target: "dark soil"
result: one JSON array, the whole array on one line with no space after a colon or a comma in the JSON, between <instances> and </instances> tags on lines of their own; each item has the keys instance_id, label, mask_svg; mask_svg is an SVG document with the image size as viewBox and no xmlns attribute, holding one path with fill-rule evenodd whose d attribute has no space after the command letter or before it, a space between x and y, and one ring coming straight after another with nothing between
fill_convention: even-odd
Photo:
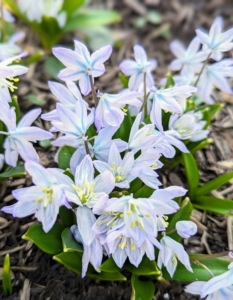
<instances>
[{"instance_id":1,"label":"dark soil","mask_svg":"<svg viewBox=\"0 0 233 300\"><path fill-rule=\"evenodd\" d=\"M208 28L216 15L222 15L225 20L225 28L233 24L233 5L231 0L194 1L168 0L123 1L111 0L107 1L97 0L92 5L114 8L120 11L122 15L122 22L113 26L112 29L119 34L122 40L121 48L115 50L112 56L111 63L107 68L107 73L96 82L96 86L109 92L118 92L122 87L117 75L119 71L118 66L121 60L132 55L132 48L134 44L139 42L145 47L149 57L158 59L158 67L155 73L156 85L166 75L172 55L169 49L169 42L174 39L179 39L188 45L195 34L195 28L202 27ZM25 241L20 238L35 221L33 217L21 219L14 219L9 215L0 212L0 262L2 266L5 254L10 252L12 269L14 276L13 285L14 293L10 298L0 294L0 299L7 299L74 300L129 300L131 292L130 282L115 282L99 281L88 278L81 279L81 277L69 271L53 260L51 256L43 253L30 242ZM219 93L219 101L225 101L225 108L218 114L212 127L212 133L213 143L203 151L199 151L196 156L201 172L201 178L204 183L231 168L224 162L233 160L232 128L233 126L228 119L229 113L233 111L233 98ZM229 250L229 242L227 232L227 222L225 217L196 211L193 218L200 223L198 235L184 241L185 246L191 253L215 253ZM31 93L46 100L43 111L48 111L53 108L55 102L48 89L47 82L50 78L43 68L43 64L40 62L30 68L29 74L22 78L19 90L19 103L24 113L34 106L27 100L27 95ZM199 299L183 292L184 284L176 283L156 284L156 293L153 299L161 300L165 299L176 300ZM14 203L11 191L13 189L32 185L29 176L25 178L6 180L1 188L0 195L2 199L1 207ZM165 187L171 185L186 185L183 169L180 165L173 171L164 170L160 175ZM144 27L140 29L133 27L137 18L153 8L162 15L162 24L156 25L147 23ZM55 152L53 148L45 149L37 146L42 163L45 167L54 165L53 158ZM28 32L24 47L31 53L39 48L37 39ZM30 298L22 298L21 293L24 286L26 288L26 278L30 283ZM215 192L219 195L232 199L232 191L224 192L226 188L232 187L231 182L225 189ZM72 43L72 35L65 38L64 43ZM38 125L48 129L50 124L39 122ZM19 23L23 30L29 31L23 24Z\"/></svg>"}]
</instances>

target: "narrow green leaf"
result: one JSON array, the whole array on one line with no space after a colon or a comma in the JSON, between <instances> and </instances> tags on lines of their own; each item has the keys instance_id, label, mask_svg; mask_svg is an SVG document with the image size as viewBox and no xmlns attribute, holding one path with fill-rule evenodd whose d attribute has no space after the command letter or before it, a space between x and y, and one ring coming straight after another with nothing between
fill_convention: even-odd
<instances>
[{"instance_id":1,"label":"narrow green leaf","mask_svg":"<svg viewBox=\"0 0 233 300\"><path fill-rule=\"evenodd\" d=\"M64 228L65 227L61 224L55 224L51 230L47 233L44 232L41 224L35 224L29 227L28 231L21 237L25 240L31 241L32 242L43 251L49 254L56 254L61 253L63 249L61 235Z\"/></svg>"},{"instance_id":2,"label":"narrow green leaf","mask_svg":"<svg viewBox=\"0 0 233 300\"><path fill-rule=\"evenodd\" d=\"M187 100L187 104L185 112L187 112L191 111L195 109L195 103L191 100Z\"/></svg>"},{"instance_id":3,"label":"narrow green leaf","mask_svg":"<svg viewBox=\"0 0 233 300\"><path fill-rule=\"evenodd\" d=\"M71 15L77 11L83 4L84 6L85 0L65 0L63 3L62 10L66 12L67 14L67 19L69 19Z\"/></svg>"},{"instance_id":4,"label":"narrow green leaf","mask_svg":"<svg viewBox=\"0 0 233 300\"><path fill-rule=\"evenodd\" d=\"M154 191L155 190L145 185L135 193L135 198L149 198L152 194Z\"/></svg>"},{"instance_id":5,"label":"narrow green leaf","mask_svg":"<svg viewBox=\"0 0 233 300\"><path fill-rule=\"evenodd\" d=\"M123 121L120 126L116 133L114 134L113 138L119 138L125 141L128 141L130 132L129 129L130 128L132 127L132 119L128 110L127 111Z\"/></svg>"},{"instance_id":6,"label":"narrow green leaf","mask_svg":"<svg viewBox=\"0 0 233 300\"><path fill-rule=\"evenodd\" d=\"M185 220L190 220L190 216L193 208L189 198L187 197L186 197L181 204L181 206L177 213L175 213L168 226L166 231L168 232L171 230L175 229L175 226L178 221ZM170 234L168 236L177 241L181 241L182 240L182 236L181 238L176 231L175 231Z\"/></svg>"},{"instance_id":7,"label":"narrow green leaf","mask_svg":"<svg viewBox=\"0 0 233 300\"><path fill-rule=\"evenodd\" d=\"M141 187L142 185L142 181L138 178L134 179L130 184L130 186L129 193L133 193L133 194L137 192Z\"/></svg>"},{"instance_id":8,"label":"narrow green leaf","mask_svg":"<svg viewBox=\"0 0 233 300\"><path fill-rule=\"evenodd\" d=\"M202 111L203 115L203 120L207 121L206 122L206 124L203 129L207 129L211 122L211 117L210 112L208 107L207 107Z\"/></svg>"},{"instance_id":9,"label":"narrow green leaf","mask_svg":"<svg viewBox=\"0 0 233 300\"><path fill-rule=\"evenodd\" d=\"M32 55L25 61L24 60L24 65L29 66L34 63L38 62L39 61L42 56L43 58L44 53L43 51L39 51L37 52Z\"/></svg>"},{"instance_id":10,"label":"narrow green leaf","mask_svg":"<svg viewBox=\"0 0 233 300\"><path fill-rule=\"evenodd\" d=\"M63 252L53 257L53 259L62 264L67 268L74 272L78 274L82 274L82 256L80 252ZM96 278L100 280L119 281L124 281L127 279L119 272L113 272L111 273L102 271L101 273L97 273L90 265L89 267L86 274L88 277L92 277Z\"/></svg>"},{"instance_id":11,"label":"narrow green leaf","mask_svg":"<svg viewBox=\"0 0 233 300\"><path fill-rule=\"evenodd\" d=\"M128 88L129 77L125 76L123 73L119 73L118 76L120 78L121 82L122 83L124 88Z\"/></svg>"},{"instance_id":12,"label":"narrow green leaf","mask_svg":"<svg viewBox=\"0 0 233 300\"><path fill-rule=\"evenodd\" d=\"M65 32L75 30L79 28L96 27L119 22L121 19L120 14L116 11L112 10L98 9L90 9L86 10L83 10L77 14L74 14L68 21L64 29Z\"/></svg>"},{"instance_id":13,"label":"narrow green leaf","mask_svg":"<svg viewBox=\"0 0 233 300\"><path fill-rule=\"evenodd\" d=\"M61 206L59 210L59 215L61 219L64 226L65 227L70 227L75 224L76 220L75 214L74 213L72 209L69 209L65 206Z\"/></svg>"},{"instance_id":14,"label":"narrow green leaf","mask_svg":"<svg viewBox=\"0 0 233 300\"><path fill-rule=\"evenodd\" d=\"M209 194L212 190L216 190L217 189L228 182L230 180L233 178L233 171L226 174L220 176L206 183L197 189L194 196L195 198L200 196Z\"/></svg>"},{"instance_id":15,"label":"narrow green leaf","mask_svg":"<svg viewBox=\"0 0 233 300\"><path fill-rule=\"evenodd\" d=\"M197 254L194 254L195 257L195 261L191 261L191 266L193 270L193 273L189 272L182 264L178 262L178 265L174 275L172 279L174 280L188 282L192 282L197 280L200 281L207 281L211 279L212 277L208 271L202 266L194 262L197 260L198 256ZM211 258L213 259L201 260L200 259L200 263L207 267L212 273L216 276L220 275L228 270L228 266L230 262L224 259L220 258ZM166 279L171 280L171 278L167 271L163 267L163 277ZM192 255L190 255L191 260L192 259ZM204 256L202 255L200 254L200 256Z\"/></svg>"},{"instance_id":16,"label":"narrow green leaf","mask_svg":"<svg viewBox=\"0 0 233 300\"><path fill-rule=\"evenodd\" d=\"M195 159L191 153L182 153L183 161L185 169L187 179L188 183L188 187L189 195L192 201L192 196L194 195L195 191L198 187L199 183L199 173L197 165Z\"/></svg>"},{"instance_id":17,"label":"narrow green leaf","mask_svg":"<svg viewBox=\"0 0 233 300\"><path fill-rule=\"evenodd\" d=\"M83 246L76 241L73 236L70 230L70 228L65 228L63 232L62 233L61 238L62 236L63 250L65 252L75 252L73 251L83 252Z\"/></svg>"},{"instance_id":18,"label":"narrow green leaf","mask_svg":"<svg viewBox=\"0 0 233 300\"><path fill-rule=\"evenodd\" d=\"M208 108L210 117L212 119L215 114L221 109L223 108L223 104L215 103L214 104L206 105L201 106L196 109L196 111L202 111L206 108Z\"/></svg>"},{"instance_id":19,"label":"narrow green leaf","mask_svg":"<svg viewBox=\"0 0 233 300\"><path fill-rule=\"evenodd\" d=\"M171 72L167 73L166 78L167 79L166 83L165 88L170 88L174 86L175 84L175 82L171 73L169 73Z\"/></svg>"},{"instance_id":20,"label":"narrow green leaf","mask_svg":"<svg viewBox=\"0 0 233 300\"><path fill-rule=\"evenodd\" d=\"M18 123L20 119L20 109L18 103L18 97L15 95L14 95L10 98L12 98L12 102L10 103L10 107L15 107L16 121L16 123Z\"/></svg>"},{"instance_id":21,"label":"narrow green leaf","mask_svg":"<svg viewBox=\"0 0 233 300\"><path fill-rule=\"evenodd\" d=\"M194 207L202 210L205 210L221 214L227 216L232 216L233 214L233 201L231 200L224 199L218 198L211 196L200 196L192 200L192 203Z\"/></svg>"},{"instance_id":22,"label":"narrow green leaf","mask_svg":"<svg viewBox=\"0 0 233 300\"><path fill-rule=\"evenodd\" d=\"M155 287L154 283L150 280L147 280L146 277L143 281L142 279L144 279L133 274L131 279L132 289L132 293L131 300L152 300L155 292Z\"/></svg>"},{"instance_id":23,"label":"narrow green leaf","mask_svg":"<svg viewBox=\"0 0 233 300\"><path fill-rule=\"evenodd\" d=\"M9 254L7 254L4 259L3 269L2 280L4 293L8 295L11 295L13 291L12 286L11 278L10 263L10 258Z\"/></svg>"},{"instance_id":24,"label":"narrow green leaf","mask_svg":"<svg viewBox=\"0 0 233 300\"><path fill-rule=\"evenodd\" d=\"M76 150L74 147L68 146L63 146L60 150L58 154L58 164L60 169L66 170L70 165L70 160L72 156Z\"/></svg>"},{"instance_id":25,"label":"narrow green leaf","mask_svg":"<svg viewBox=\"0 0 233 300\"><path fill-rule=\"evenodd\" d=\"M15 177L25 176L27 174L25 170L23 165L19 165L13 168L11 168L7 171L2 173L0 173L0 178L4 178Z\"/></svg>"}]
</instances>

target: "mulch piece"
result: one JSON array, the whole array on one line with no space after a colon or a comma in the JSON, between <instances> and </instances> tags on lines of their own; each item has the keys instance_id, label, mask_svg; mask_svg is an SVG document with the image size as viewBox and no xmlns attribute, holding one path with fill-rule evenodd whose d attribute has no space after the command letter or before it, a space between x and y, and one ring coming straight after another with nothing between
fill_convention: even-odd
<instances>
[{"instance_id":1,"label":"mulch piece","mask_svg":"<svg viewBox=\"0 0 233 300\"><path fill-rule=\"evenodd\" d=\"M97 0L94 5L100 7L114 8L120 11L122 16L122 22L112 26L113 32L122 38L122 47L112 53L111 62L107 66L107 72L95 82L98 89L111 93L118 93L122 88L118 75L119 71L118 66L122 59L132 57L132 48L135 43L141 43L145 48L150 58L156 58L158 62L158 67L155 72L156 86L167 73L169 64L173 57L169 48L169 42L174 39L179 39L187 46L195 34L195 29L199 27L209 27L216 16L223 15L225 22L225 29L233 24L233 9L231 0L194 1L168 0L124 0L120 1L114 0L105 1ZM9 215L0 212L0 262L2 267L5 254L10 252L14 293L10 298L0 294L0 299L23 300L31 299L62 300L82 299L91 300L129 300L131 293L130 282L105 282L81 277L71 272L53 260L51 256L43 253L30 242L22 240L21 237L36 220L33 216L22 219L16 219ZM200 169L200 176L203 183L233 168L233 97L220 92L216 94L216 99L224 104L224 108L216 116L211 128L211 137L213 141L209 146L195 155ZM211 213L201 212L195 209L191 218L198 226L198 235L184 240L184 245L190 253L213 253L233 250L232 219ZM21 77L19 89L19 101L23 114L35 106L27 98L28 94L34 94L39 99L44 99L47 103L41 107L45 113L55 107L55 101L47 86L47 80L51 79L42 67L44 63L40 62L30 66L29 73ZM183 293L184 284L173 282L164 284L156 283L156 292L153 300L169 299L174 300L192 300L200 298ZM14 203L14 199L11 193L12 189L26 187L31 185L31 178L27 175L25 178L15 179L10 178L5 181L0 190L1 203L0 208ZM173 171L165 170L159 173L164 186L177 185L186 187L183 166L178 166ZM151 10L156 10L161 14L162 22L159 26L148 23L142 28L135 28L134 24L138 17L146 15ZM56 166L53 160L56 149L52 147L48 149L36 145L43 166L48 167ZM24 47L30 54L39 48L38 40L25 25L19 22L20 29L27 32ZM213 192L214 196L221 198L233 199L233 180L220 190ZM37 121L36 125L46 129L50 127L49 122ZM73 35L67 35L62 44L71 43ZM228 55L232 57L233 51ZM164 37L164 32L169 34Z\"/></svg>"}]
</instances>

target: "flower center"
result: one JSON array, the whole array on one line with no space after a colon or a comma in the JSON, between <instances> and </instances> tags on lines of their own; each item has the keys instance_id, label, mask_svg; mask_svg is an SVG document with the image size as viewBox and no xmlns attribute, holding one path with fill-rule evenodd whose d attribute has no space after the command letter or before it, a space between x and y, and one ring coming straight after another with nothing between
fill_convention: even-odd
<instances>
[{"instance_id":1,"label":"flower center","mask_svg":"<svg viewBox=\"0 0 233 300\"><path fill-rule=\"evenodd\" d=\"M42 187L43 196L39 198L34 202L43 202L43 206L45 210L46 209L49 203L50 204L51 204L54 198L53 191L52 187L44 187L43 189Z\"/></svg>"},{"instance_id":2,"label":"flower center","mask_svg":"<svg viewBox=\"0 0 233 300\"><path fill-rule=\"evenodd\" d=\"M122 174L122 168L121 166L117 167L115 162L112 162L112 167L110 167L110 170L113 174L115 178L115 181L118 183L123 181L125 177L125 174Z\"/></svg>"},{"instance_id":3,"label":"flower center","mask_svg":"<svg viewBox=\"0 0 233 300\"><path fill-rule=\"evenodd\" d=\"M90 182L92 183L85 183L83 184L83 188L81 188L73 184L72 186L73 188L76 192L79 198L83 205L84 204L85 204L91 200L91 198L96 196L95 192L94 194L95 182Z\"/></svg>"},{"instance_id":4,"label":"flower center","mask_svg":"<svg viewBox=\"0 0 233 300\"><path fill-rule=\"evenodd\" d=\"M92 69L91 65L86 65L86 67L85 71L88 75L92 75Z\"/></svg>"}]
</instances>

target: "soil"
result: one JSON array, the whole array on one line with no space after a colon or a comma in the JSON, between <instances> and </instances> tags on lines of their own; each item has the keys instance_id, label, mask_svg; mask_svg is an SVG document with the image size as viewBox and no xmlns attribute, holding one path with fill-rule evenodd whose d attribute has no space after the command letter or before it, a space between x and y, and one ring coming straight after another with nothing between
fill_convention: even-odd
<instances>
[{"instance_id":1,"label":"soil","mask_svg":"<svg viewBox=\"0 0 233 300\"><path fill-rule=\"evenodd\" d=\"M111 26L113 33L121 39L121 47L114 50L110 63L107 67L107 71L96 83L97 88L111 92L119 92L122 86L118 78L119 71L118 66L122 59L132 56L132 48L135 43L141 43L145 48L150 58L155 58L159 61L155 74L156 85L167 74L169 64L173 57L169 48L169 42L174 39L179 39L187 46L195 34L195 29L199 27L209 28L214 18L219 15L224 16L225 28L233 25L233 5L231 0L194 1L168 0L147 0L143 1L129 0L105 0L95 0L90 4L95 7L101 7L114 8L121 12L122 20L119 24ZM0 293L0 299L65 300L129 300L131 293L130 282L114 282L100 281L81 277L71 272L53 260L51 256L43 253L30 242L22 240L21 237L36 220L32 217L21 219L14 219L9 215L0 212L0 262L2 266L5 254L10 253L13 276L13 295L8 297ZM233 165L233 145L232 141L233 133L232 129L233 125L233 97L222 93L217 93L218 101L224 103L224 108L215 118L214 122L211 126L211 136L213 143L196 154L202 182L205 182L231 169ZM214 253L232 250L232 235L226 232L231 220L225 217L195 210L193 217L199 225L198 235L184 241L184 245L189 252L196 253ZM35 106L27 98L30 93L47 102L42 107L44 112L49 111L56 105L47 85L47 80L51 79L42 66L47 53L42 61L31 66L27 75L21 77L19 89L19 101L23 114ZM157 283L154 299L158 300L167 299L174 300L199 299L183 293L183 284L175 282L165 284ZM6 179L0 191L1 200L0 208L15 203L10 190L31 185L30 176L24 178ZM171 185L187 186L182 165L171 171L165 169L160 173L160 177L165 187ZM162 16L162 22L157 25L148 23L142 28L136 28L135 23L138 19L151 10L155 10ZM28 33L23 46L29 53L40 49L37 38L18 20L18 27ZM55 166L53 159L56 149L52 148L43 148L37 145L42 164L47 167ZM232 199L233 193L232 182L219 191L215 191L215 196ZM37 121L38 126L48 129L50 123ZM63 44L72 42L72 35L67 35L64 39ZM30 292L30 297L22 296L22 289ZM233 52L229 54L230 58Z\"/></svg>"}]
</instances>

